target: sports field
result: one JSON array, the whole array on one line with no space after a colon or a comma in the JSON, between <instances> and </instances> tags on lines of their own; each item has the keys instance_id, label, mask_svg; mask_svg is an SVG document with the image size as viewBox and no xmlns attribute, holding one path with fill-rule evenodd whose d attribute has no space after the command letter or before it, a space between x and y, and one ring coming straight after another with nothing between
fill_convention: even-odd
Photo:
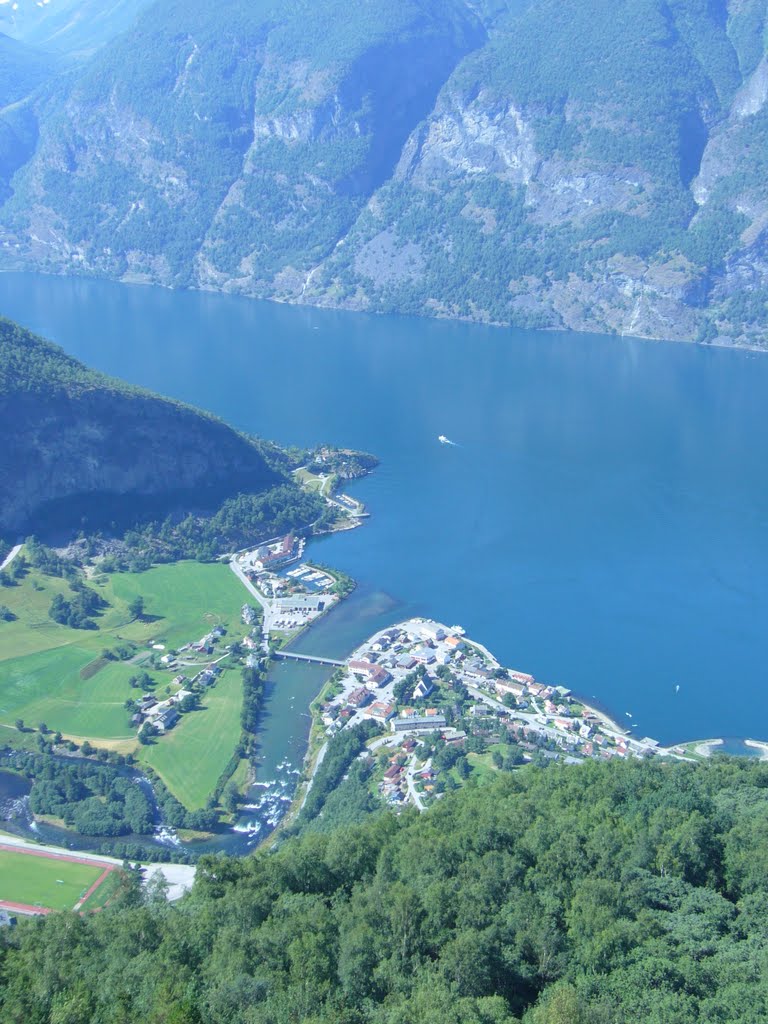
<instances>
[{"instance_id":1,"label":"sports field","mask_svg":"<svg viewBox=\"0 0 768 1024\"><path fill-rule=\"evenodd\" d=\"M0 901L12 904L51 910L73 909L110 868L105 864L58 857L40 852L18 850L0 845Z\"/></svg>"},{"instance_id":2,"label":"sports field","mask_svg":"<svg viewBox=\"0 0 768 1024\"><path fill-rule=\"evenodd\" d=\"M204 694L202 704L205 710L186 715L174 729L150 746L142 747L140 756L156 770L172 793L190 810L196 810L204 807L239 740L241 729L240 721L243 695L240 672L229 671L222 674L215 686Z\"/></svg>"}]
</instances>

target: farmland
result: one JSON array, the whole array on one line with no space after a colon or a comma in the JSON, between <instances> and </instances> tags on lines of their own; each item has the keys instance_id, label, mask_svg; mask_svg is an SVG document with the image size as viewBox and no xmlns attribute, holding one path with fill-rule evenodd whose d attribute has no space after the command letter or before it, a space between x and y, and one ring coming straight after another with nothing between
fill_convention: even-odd
<instances>
[{"instance_id":1,"label":"farmland","mask_svg":"<svg viewBox=\"0 0 768 1024\"><path fill-rule=\"evenodd\" d=\"M131 642L148 655L150 642L169 648L198 638L214 625L236 628L245 592L225 566L187 562L153 568L143 573L100 576L90 582L108 604L94 631L72 629L48 619L48 608L54 594L66 592L66 582L32 571L16 586L2 589L2 601L17 616L15 621L0 624L0 724L12 727L18 718L34 726L41 722L67 736L92 741L131 739L132 734L123 703L136 692L131 690L129 677L145 667L140 658L132 662L100 661L101 651L121 642ZM127 608L131 600L140 594L145 600L144 620L132 621ZM155 683L169 682L167 675L149 670Z\"/></svg>"},{"instance_id":2,"label":"farmland","mask_svg":"<svg viewBox=\"0 0 768 1024\"><path fill-rule=\"evenodd\" d=\"M68 581L30 568L17 582L0 590L0 600L16 618L0 623L0 742L27 747L42 723L50 733L60 732L65 739L136 756L153 765L175 795L191 809L204 806L239 738L242 688L238 673L225 670L214 687L204 691L200 710L184 715L176 727L147 746L139 745L125 703L141 694L129 681L141 672L150 677L144 683L162 701L176 672L192 677L207 662L225 655L228 638L208 657L182 653L178 668L171 671L159 664L158 658L201 637L220 625L235 639L244 634L239 615L247 594L226 565L183 562L158 566L141 573L91 573L85 583L102 597L104 605L95 618L98 629L77 629L53 621L47 613L55 595L71 596ZM128 606L138 597L144 599L141 617L132 616Z\"/></svg>"},{"instance_id":3,"label":"farmland","mask_svg":"<svg viewBox=\"0 0 768 1024\"><path fill-rule=\"evenodd\" d=\"M227 672L222 675L214 688L204 694L201 706L206 710L184 716L182 720L170 733L142 751L142 758L154 768L174 795L191 811L203 808L232 754L240 736L240 718L242 703L242 681L239 673Z\"/></svg>"}]
</instances>

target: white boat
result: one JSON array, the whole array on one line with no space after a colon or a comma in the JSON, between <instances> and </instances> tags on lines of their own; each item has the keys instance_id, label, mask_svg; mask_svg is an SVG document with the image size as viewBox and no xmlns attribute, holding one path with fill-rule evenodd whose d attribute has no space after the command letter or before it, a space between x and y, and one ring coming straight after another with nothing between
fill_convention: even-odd
<instances>
[{"instance_id":1,"label":"white boat","mask_svg":"<svg viewBox=\"0 0 768 1024\"><path fill-rule=\"evenodd\" d=\"M438 441L442 444L450 444L450 442L448 438L444 435L439 435L438 437Z\"/></svg>"}]
</instances>

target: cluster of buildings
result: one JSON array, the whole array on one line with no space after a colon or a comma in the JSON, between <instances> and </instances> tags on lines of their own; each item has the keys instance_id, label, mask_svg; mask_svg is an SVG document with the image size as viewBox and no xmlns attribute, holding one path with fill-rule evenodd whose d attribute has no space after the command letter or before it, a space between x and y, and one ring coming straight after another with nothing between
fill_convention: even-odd
<instances>
[{"instance_id":1,"label":"cluster of buildings","mask_svg":"<svg viewBox=\"0 0 768 1024\"><path fill-rule=\"evenodd\" d=\"M184 688L183 683L187 681L185 677L179 676L173 682L180 686L177 692L163 701L159 701L152 694L144 694L136 703L137 709L131 719L131 725L141 730L146 722L153 726L161 733L168 731L178 722L180 716L178 706L184 698L191 695L191 691Z\"/></svg>"},{"instance_id":2,"label":"cluster of buildings","mask_svg":"<svg viewBox=\"0 0 768 1024\"><path fill-rule=\"evenodd\" d=\"M268 571L273 572L301 559L304 550L305 542L303 538L299 538L292 532L282 538L262 544L251 556L251 565L254 571L259 572Z\"/></svg>"},{"instance_id":3,"label":"cluster of buildings","mask_svg":"<svg viewBox=\"0 0 768 1024\"><path fill-rule=\"evenodd\" d=\"M221 639L226 636L227 630L222 626L216 626L207 634L198 640L182 646L179 650L182 652L191 652L195 654L210 655L213 653L215 644ZM170 654L161 658L161 662L170 667L172 663Z\"/></svg>"},{"instance_id":4,"label":"cluster of buildings","mask_svg":"<svg viewBox=\"0 0 768 1024\"><path fill-rule=\"evenodd\" d=\"M366 718L380 722L389 732L375 743L386 748L387 762L378 786L383 798L393 804L411 802L422 808L439 793L442 768L432 763L430 754L436 739L463 752L472 736L490 744L513 745L527 761L536 754L573 763L592 758L648 757L658 752L658 743L649 739L637 739L573 697L569 690L540 683L530 674L502 667L486 649L466 638L464 630L423 619L415 619L379 632L354 652L342 671L337 694L321 708L322 722L329 736Z\"/></svg>"}]
</instances>

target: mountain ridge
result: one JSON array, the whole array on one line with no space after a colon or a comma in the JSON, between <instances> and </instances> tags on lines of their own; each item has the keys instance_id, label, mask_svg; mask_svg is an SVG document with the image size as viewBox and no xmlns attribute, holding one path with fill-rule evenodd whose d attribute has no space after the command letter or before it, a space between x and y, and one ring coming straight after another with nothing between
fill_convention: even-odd
<instances>
[{"instance_id":1,"label":"mountain ridge","mask_svg":"<svg viewBox=\"0 0 768 1024\"><path fill-rule=\"evenodd\" d=\"M452 317L504 325L579 330L759 347L768 344L768 62L765 55L766 1L636 0L614 0L442 3L431 0L364 4L351 15L339 0L318 3L230 0L224 20L196 0L149 5L124 35L108 42L92 60L35 104L41 130L33 151L7 182L9 197L0 209L0 266L87 274L349 309Z\"/></svg>"},{"instance_id":2,"label":"mountain ridge","mask_svg":"<svg viewBox=\"0 0 768 1024\"><path fill-rule=\"evenodd\" d=\"M57 531L79 529L85 522L91 527L106 527L121 515L145 520L153 515L162 519L178 505L206 509L235 494L263 491L287 479L277 470L267 445L238 433L214 416L90 370L55 346L8 320L0 319L0 429L6 442L0 451L0 530L12 532L53 524Z\"/></svg>"}]
</instances>

